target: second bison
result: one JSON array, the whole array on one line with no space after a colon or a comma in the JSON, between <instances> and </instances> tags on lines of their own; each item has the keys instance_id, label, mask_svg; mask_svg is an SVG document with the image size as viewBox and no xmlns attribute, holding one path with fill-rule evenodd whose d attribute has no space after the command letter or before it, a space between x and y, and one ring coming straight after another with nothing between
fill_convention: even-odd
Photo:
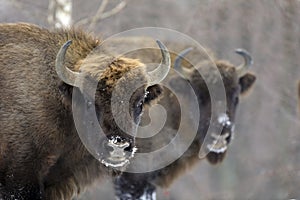
<instances>
[{"instance_id":1,"label":"second bison","mask_svg":"<svg viewBox=\"0 0 300 200\"><path fill-rule=\"evenodd\" d=\"M244 61L241 65L236 66L225 60L220 60L215 58L212 53L209 53L210 59L204 55L200 56L187 46L173 42L164 41L170 51L172 64L177 72L180 72L181 75L171 71L161 84L170 85L176 93L175 95L170 89L164 86L163 97L157 102L164 107L167 113L167 118L163 128L157 134L147 138L137 138L137 143L144 147L137 152L148 152L150 153L163 148L172 143L177 134L183 134L179 137L186 138L191 136L188 128L181 132L178 131L182 118L182 105L189 105L189 100L192 96L186 86L186 82L191 85L198 101L198 108L194 108L194 111L200 110L200 117L196 125L198 127L196 135L188 149L177 159L172 163L151 172L139 173L124 173L116 178L114 182L117 193L121 200L130 199L155 199L155 187L167 187L180 175L185 171L196 164L200 160L199 153L202 146L207 153L205 157L210 163L215 164L219 163L224 159L230 142L233 136L236 118L235 117L240 98L246 94L252 87L257 77L249 72L249 68L252 64L252 59L249 53L242 49L237 49L236 53L242 56ZM128 56L134 58L139 57L143 62L156 63L158 51L149 47L153 46L153 42L146 38L129 37L115 40L118 44L123 44L125 48L127 43L148 47L143 49L128 53ZM225 91L225 111L216 115L212 115L212 101L208 87L208 80L214 81L218 74L215 74L213 65L217 67L218 72L221 76ZM217 118L214 125L221 127L220 133L211 132L207 135L212 118ZM152 120L161 119L161 112L152 114ZM141 122L149 121L148 114L148 109ZM174 147L173 152L169 152L171 157L174 152L178 151L180 147ZM176 95L184 97L183 103L178 100ZM194 116L192 111L189 119L192 121ZM188 61L193 60L196 65L194 66ZM153 134L153 130L149 130L149 135ZM184 50L178 54L179 50Z\"/></svg>"}]
</instances>

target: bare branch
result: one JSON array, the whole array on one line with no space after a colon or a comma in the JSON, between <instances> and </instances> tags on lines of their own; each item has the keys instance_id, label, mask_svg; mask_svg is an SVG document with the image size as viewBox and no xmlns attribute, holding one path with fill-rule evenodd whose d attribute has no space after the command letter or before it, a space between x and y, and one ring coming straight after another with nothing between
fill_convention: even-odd
<instances>
[{"instance_id":1,"label":"bare branch","mask_svg":"<svg viewBox=\"0 0 300 200\"><path fill-rule=\"evenodd\" d=\"M97 11L94 17L93 17L89 26L88 29L91 30L91 28L95 26L96 23L99 19L103 13L108 3L108 0L102 0L102 2Z\"/></svg>"},{"instance_id":2,"label":"bare branch","mask_svg":"<svg viewBox=\"0 0 300 200\"><path fill-rule=\"evenodd\" d=\"M127 4L127 2L125 1L123 1L119 3L116 7L111 10L104 13L102 15L100 19L104 19L112 16L118 13L123 9L124 9Z\"/></svg>"},{"instance_id":3,"label":"bare branch","mask_svg":"<svg viewBox=\"0 0 300 200\"><path fill-rule=\"evenodd\" d=\"M55 14L56 6L57 4L55 0L51 0L49 1L48 10L48 15L47 19L50 26L53 27L54 27L55 21L54 23L55 19Z\"/></svg>"},{"instance_id":4,"label":"bare branch","mask_svg":"<svg viewBox=\"0 0 300 200\"><path fill-rule=\"evenodd\" d=\"M88 17L81 20L76 23L76 25L85 25L90 23L89 27L87 28L90 30L94 29L96 24L100 21L104 19L112 16L115 15L125 8L127 4L127 0L124 0L120 2L120 3L110 10L105 12L104 12L107 5L109 1L107 0L103 0L100 5L94 17Z\"/></svg>"},{"instance_id":5,"label":"bare branch","mask_svg":"<svg viewBox=\"0 0 300 200\"><path fill-rule=\"evenodd\" d=\"M103 0L96 13L96 16L101 16L101 15L104 11L108 3L108 0Z\"/></svg>"}]
</instances>

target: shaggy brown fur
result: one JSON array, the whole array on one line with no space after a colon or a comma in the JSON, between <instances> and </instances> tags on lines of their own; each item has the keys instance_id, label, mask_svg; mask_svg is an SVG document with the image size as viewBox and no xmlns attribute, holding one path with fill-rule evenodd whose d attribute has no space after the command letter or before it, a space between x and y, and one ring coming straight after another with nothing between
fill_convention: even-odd
<instances>
[{"instance_id":1,"label":"shaggy brown fur","mask_svg":"<svg viewBox=\"0 0 300 200\"><path fill-rule=\"evenodd\" d=\"M135 139L123 133L114 122L110 106L111 89L116 86L116 91L120 98L127 89L121 86L129 80L129 84L144 83L144 86L135 92L130 101L130 114L135 121L139 121L140 112L136 110L137 102L141 101L145 96L147 81L145 74L145 66L137 60L121 57L117 58L108 54L101 53L96 49L100 41L79 30L63 30L51 31L28 24L21 23L19 24L0 24L0 162L0 198L9 199L22 199L26 200L43 199L51 200L64 199L70 199L84 190L84 188L99 176L107 174L116 174L112 170L103 166L88 152L81 142L76 131L73 120L71 107L72 93L73 89L81 91L85 88L76 88L62 82L57 75L55 69L55 58L61 46L68 40L74 41L66 53L65 65L74 71L80 70L88 76L99 81L95 97L98 117L106 135L119 135L130 140ZM152 86L148 89L149 95L144 99L145 104L149 103L159 95L161 90L160 86ZM127 130L134 131L136 124L124 121ZM118 80L120 84L116 85Z\"/></svg>"},{"instance_id":2,"label":"shaggy brown fur","mask_svg":"<svg viewBox=\"0 0 300 200\"><path fill-rule=\"evenodd\" d=\"M186 80L190 83L197 96L201 113L199 122L197 135L189 148L181 157L171 164L157 171L141 174L135 174L125 173L115 181L117 192L125 194L137 198L141 195L145 195L149 190L154 191L156 186L167 187L179 176L199 161L199 151L205 137L211 117L211 101L207 85L200 74L195 69L186 76ZM235 120L235 115L238 104L239 98L247 93L253 85L256 79L255 75L248 73L242 77L238 77L236 71L236 66L226 61L216 59L212 53L208 50L210 56L214 61L222 77L226 92L227 108L227 115L233 123ZM153 137L145 139L137 138L137 143L144 148L139 150L144 153L154 151L167 145L174 137L179 126L181 114L179 102L173 93L168 89L164 87L164 93L163 97L158 103L162 105L167 111L167 121L162 130ZM134 58L139 57L145 63L156 63L160 61L156 58L159 52L157 49L153 51L154 46L153 42L146 38L122 38L115 41L118 43L123 44L126 49L129 43L137 46L134 47L147 48L136 51L127 53L126 56ZM177 92L185 98L188 104L189 94L186 90L183 78L174 73L169 73L168 77L164 80L169 82ZM210 63L204 53L202 57L192 52L187 56L189 60L183 60L182 65L183 68L191 68L193 67L189 61L193 61L200 68ZM172 65L178 53L187 48L188 46L172 42L164 41L170 51L172 59ZM206 157L209 162L213 164L220 163L226 155L226 151L223 153L218 153L210 152ZM149 124L149 117L148 110L146 110L141 124ZM225 140L229 143L232 138L230 134ZM222 133L227 131L225 127ZM128 185L132 185L129 189Z\"/></svg>"}]
</instances>

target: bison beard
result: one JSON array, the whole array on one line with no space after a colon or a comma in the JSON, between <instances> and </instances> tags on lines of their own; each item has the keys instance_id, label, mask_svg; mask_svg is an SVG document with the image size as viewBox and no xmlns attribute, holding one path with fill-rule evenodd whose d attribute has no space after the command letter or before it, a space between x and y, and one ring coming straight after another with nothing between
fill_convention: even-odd
<instances>
[{"instance_id":1,"label":"bison beard","mask_svg":"<svg viewBox=\"0 0 300 200\"><path fill-rule=\"evenodd\" d=\"M128 160L131 156L135 145L133 137L125 133L119 128L114 120L110 106L112 93L117 83L128 83L142 86L135 91L130 100L129 114L133 122L138 122L144 106L153 103L161 94L161 89L158 83L164 79L170 69L170 56L165 46L158 41L162 56L162 64L151 72L147 72L145 65L137 60L124 57L116 57L109 55L99 47L100 41L79 30L60 30L52 31L28 24L21 23L17 24L0 24L0 168L0 199L14 199L33 200L38 199L54 200L61 199L70 200L82 191L97 178L106 175L115 176L119 172L113 167L106 167L97 160L88 152L78 136L74 123L72 113L72 94L74 90L83 95L89 88L84 87L85 81L93 80L98 83L95 95L95 103L96 113L100 124L107 137L105 142L110 148L102 150L108 152L107 155L114 156L114 152L118 152L116 156L125 155ZM125 128L134 136L137 123L128 123L124 120ZM121 97L126 88L121 84L115 92ZM84 77L78 85L75 80L77 76ZM101 158L105 164L107 160L115 158ZM119 166L115 162L112 166ZM109 152L112 148L113 152Z\"/></svg>"}]
</instances>

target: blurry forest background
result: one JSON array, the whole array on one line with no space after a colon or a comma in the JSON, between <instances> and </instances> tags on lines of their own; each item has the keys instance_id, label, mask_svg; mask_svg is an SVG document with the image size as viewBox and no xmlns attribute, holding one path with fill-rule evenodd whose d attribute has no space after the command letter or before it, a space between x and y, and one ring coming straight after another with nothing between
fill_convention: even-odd
<instances>
[{"instance_id":1,"label":"blurry forest background","mask_svg":"<svg viewBox=\"0 0 300 200\"><path fill-rule=\"evenodd\" d=\"M300 0L159 0L103 0L106 5L100 0L69 0L72 9L71 24L81 25L84 29L106 38L113 34L137 27L154 26L169 28L179 31L190 36L216 53L217 58L227 59L235 63L240 63L239 57L235 55L233 49L240 47L246 49L253 54L254 64L252 70L258 77L256 84L250 95L242 99L238 111L236 133L235 138L223 163L217 166L211 166L204 160L179 179L167 190L158 190L158 199L167 200L183 200L213 199L217 200L242 199L300 199L300 120L297 110L296 82L300 79ZM52 12L53 5L61 0L38 0L0 0L0 22L29 22L51 28L55 26L55 16ZM98 182L92 187L79 199L98 200L109 200L114 199L111 180L107 179Z\"/></svg>"}]
</instances>

